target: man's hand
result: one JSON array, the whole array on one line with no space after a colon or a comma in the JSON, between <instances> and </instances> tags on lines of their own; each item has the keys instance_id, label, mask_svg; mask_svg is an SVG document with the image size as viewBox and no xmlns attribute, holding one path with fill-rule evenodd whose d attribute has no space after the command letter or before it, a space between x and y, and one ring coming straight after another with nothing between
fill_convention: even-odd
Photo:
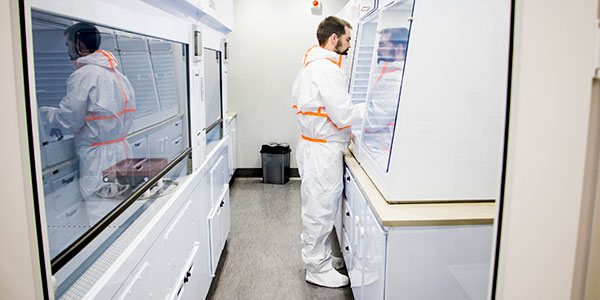
<instances>
[{"instance_id":1,"label":"man's hand","mask_svg":"<svg viewBox=\"0 0 600 300\"><path fill-rule=\"evenodd\" d=\"M59 140L63 138L63 136L61 130L57 128L51 128L50 131L50 136L53 136L58 138Z\"/></svg>"}]
</instances>

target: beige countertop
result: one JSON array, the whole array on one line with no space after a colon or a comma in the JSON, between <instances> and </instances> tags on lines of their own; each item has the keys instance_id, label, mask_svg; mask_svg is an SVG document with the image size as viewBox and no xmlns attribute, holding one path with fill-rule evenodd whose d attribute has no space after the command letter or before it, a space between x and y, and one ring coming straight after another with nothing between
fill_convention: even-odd
<instances>
[{"instance_id":1,"label":"beige countertop","mask_svg":"<svg viewBox=\"0 0 600 300\"><path fill-rule=\"evenodd\" d=\"M382 225L387 227L410 226L460 225L479 224L493 224L496 212L495 202L463 203L454 203L390 204L387 202L355 158L352 153L346 153L344 158L347 165L367 199L370 206L379 219Z\"/></svg>"}]
</instances>

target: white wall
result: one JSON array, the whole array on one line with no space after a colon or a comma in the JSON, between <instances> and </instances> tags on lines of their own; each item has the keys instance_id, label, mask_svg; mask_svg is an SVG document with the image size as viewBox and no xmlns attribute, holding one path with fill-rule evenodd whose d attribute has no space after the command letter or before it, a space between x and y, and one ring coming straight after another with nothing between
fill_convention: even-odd
<instances>
[{"instance_id":1,"label":"white wall","mask_svg":"<svg viewBox=\"0 0 600 300\"><path fill-rule=\"evenodd\" d=\"M0 174L0 178L2 194L0 204L0 239L2 243L0 254L0 299L42 299L41 273L37 250L37 242L35 224L30 222L33 218L33 206L31 176L29 170L29 165L23 87L22 62L20 54L20 44L18 10L18 0L0 2L0 36L5 37L0 45L0 63L3 67L0 73L0 88L3 92L3 108L0 112L0 139L4 143L0 150L0 164L3 170Z\"/></svg>"},{"instance_id":2,"label":"white wall","mask_svg":"<svg viewBox=\"0 0 600 300\"><path fill-rule=\"evenodd\" d=\"M508 149L508 154L504 210L501 237L497 299L570 299L573 282L582 197L590 105L592 77L595 61L597 0L585 0L574 2L567 0L518 0L515 8L516 14L513 74Z\"/></svg>"},{"instance_id":3,"label":"white wall","mask_svg":"<svg viewBox=\"0 0 600 300\"><path fill-rule=\"evenodd\" d=\"M295 148L300 136L291 105L291 87L296 76L302 65L303 55L311 45L317 44L316 29L320 21L327 16L337 14L348 0L321 0L323 8L323 16L313 16L310 11L311 0L234 0L234 31L228 36L230 49L230 62L228 68L228 87L229 111L238 112L237 129L237 168L261 168L260 147L263 143L276 142L286 142L292 146L291 167L296 167Z\"/></svg>"}]
</instances>

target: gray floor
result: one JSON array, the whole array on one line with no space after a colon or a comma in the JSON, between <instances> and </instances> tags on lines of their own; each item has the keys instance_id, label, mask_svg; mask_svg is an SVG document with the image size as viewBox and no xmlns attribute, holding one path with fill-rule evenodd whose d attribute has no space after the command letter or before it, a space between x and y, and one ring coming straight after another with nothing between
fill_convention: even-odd
<instances>
[{"instance_id":1,"label":"gray floor","mask_svg":"<svg viewBox=\"0 0 600 300\"><path fill-rule=\"evenodd\" d=\"M300 234L302 230L301 220L300 179L293 179L284 185L263 184L260 178L237 178L230 189L231 203L231 229L226 246L220 261L217 274L212 283L207 299L283 299L287 300L302 299L353 299L350 287L334 289L320 287L307 283L304 278L305 274L301 257Z\"/></svg>"}]
</instances>

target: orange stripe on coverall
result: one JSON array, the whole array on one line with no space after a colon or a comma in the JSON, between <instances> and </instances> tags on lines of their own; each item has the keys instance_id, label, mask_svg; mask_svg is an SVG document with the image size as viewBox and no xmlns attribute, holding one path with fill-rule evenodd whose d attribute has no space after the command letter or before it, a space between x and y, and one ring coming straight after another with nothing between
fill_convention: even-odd
<instances>
[{"instance_id":1,"label":"orange stripe on coverall","mask_svg":"<svg viewBox=\"0 0 600 300\"><path fill-rule=\"evenodd\" d=\"M320 117L324 117L328 118L328 121L332 124L338 129L340 130L352 127L351 125L343 127L339 127L332 121L329 118L327 114L321 113L322 108L325 108L323 107L319 107L317 112L306 112L298 111L296 114L308 115ZM296 109L297 109L297 106L295 105L291 106Z\"/></svg>"},{"instance_id":2,"label":"orange stripe on coverall","mask_svg":"<svg viewBox=\"0 0 600 300\"><path fill-rule=\"evenodd\" d=\"M94 146L99 146L112 144L122 142L125 150L125 155L127 158L127 147L125 141L125 136L122 137L118 139L109 141L93 143L89 145Z\"/></svg>"},{"instance_id":3,"label":"orange stripe on coverall","mask_svg":"<svg viewBox=\"0 0 600 300\"><path fill-rule=\"evenodd\" d=\"M302 135L302 139L304 139L308 141L314 142L325 143L327 142L327 140L321 139L316 139L304 136L305 135Z\"/></svg>"}]
</instances>

